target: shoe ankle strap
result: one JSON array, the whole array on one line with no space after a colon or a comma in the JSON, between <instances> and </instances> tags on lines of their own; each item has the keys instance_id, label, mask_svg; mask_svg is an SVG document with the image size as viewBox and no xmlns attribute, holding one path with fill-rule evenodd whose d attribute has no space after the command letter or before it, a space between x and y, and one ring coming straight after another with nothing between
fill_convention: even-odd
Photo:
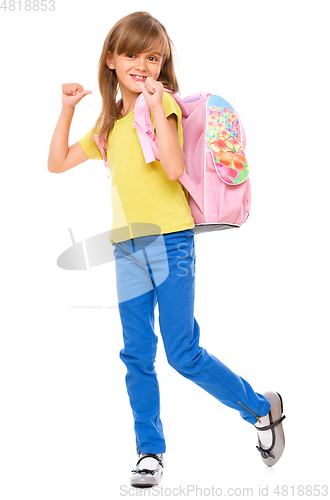
<instances>
[{"instance_id":1,"label":"shoe ankle strap","mask_svg":"<svg viewBox=\"0 0 330 500\"><path fill-rule=\"evenodd\" d=\"M140 457L136 464L136 466L138 466L142 459L148 457L150 457L156 459L163 468L163 464L160 458L155 454L151 453L147 453Z\"/></svg>"},{"instance_id":2,"label":"shoe ankle strap","mask_svg":"<svg viewBox=\"0 0 330 500\"><path fill-rule=\"evenodd\" d=\"M271 424L267 426L262 427L258 427L254 425L257 430L260 431L265 431L271 429L277 425L283 420L287 417L284 414L281 418L275 421Z\"/></svg>"}]
</instances>

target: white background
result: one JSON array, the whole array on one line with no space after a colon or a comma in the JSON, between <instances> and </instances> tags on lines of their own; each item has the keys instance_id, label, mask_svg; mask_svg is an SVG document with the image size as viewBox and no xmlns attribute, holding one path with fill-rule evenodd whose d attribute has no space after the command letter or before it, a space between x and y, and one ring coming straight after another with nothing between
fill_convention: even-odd
<instances>
[{"instance_id":1,"label":"white background","mask_svg":"<svg viewBox=\"0 0 330 500\"><path fill-rule=\"evenodd\" d=\"M178 74L182 97L203 89L221 95L235 106L244 124L247 140L246 155L251 169L252 207L250 218L242 229L197 235L196 248L197 261L195 315L201 329L201 345L245 379L260 393L271 389L280 392L284 401L286 448L282 459L272 468L265 467L257 450L257 431L233 411L168 366L156 316L159 339L156 367L161 391L161 412L167 447L163 489L195 485L201 488L253 488L256 497L260 486L267 489L270 498L276 485L300 486L326 484L329 465L328 322L329 284L329 96L329 33L326 1L215 1L201 2L153 1L127 2L55 0L56 11L27 11L14 1L15 10L0 10L1 71L1 133L2 295L1 334L0 491L2 500L43 499L106 499L128 494L130 472L137 460L132 416L125 384L126 368L118 356L123 344L116 292L114 262L84 271L66 271L56 266L58 256L72 244L68 228L72 228L76 242L111 229L110 185L103 162L89 161L59 176L47 170L48 147L61 109L61 84L76 81L91 91L75 109L68 145L77 141L93 126L102 106L97 81L97 65L105 38L115 21L136 10L147 10L164 24L175 45L179 59Z\"/></svg>"}]
</instances>

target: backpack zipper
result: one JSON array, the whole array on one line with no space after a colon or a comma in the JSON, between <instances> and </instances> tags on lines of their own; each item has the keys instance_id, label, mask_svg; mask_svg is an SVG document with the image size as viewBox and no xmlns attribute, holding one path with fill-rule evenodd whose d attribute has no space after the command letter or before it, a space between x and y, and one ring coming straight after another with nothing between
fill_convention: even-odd
<instances>
[{"instance_id":1,"label":"backpack zipper","mask_svg":"<svg viewBox=\"0 0 330 500\"><path fill-rule=\"evenodd\" d=\"M244 408L254 415L257 419L258 422L261 423L260 417L255 414L250 410L243 405L239 400L238 403L239 404Z\"/></svg>"}]
</instances>

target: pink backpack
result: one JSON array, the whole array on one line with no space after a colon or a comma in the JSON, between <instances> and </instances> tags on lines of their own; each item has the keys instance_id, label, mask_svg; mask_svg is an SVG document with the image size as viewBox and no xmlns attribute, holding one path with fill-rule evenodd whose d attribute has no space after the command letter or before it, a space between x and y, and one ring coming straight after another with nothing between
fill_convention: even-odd
<instances>
[{"instance_id":1,"label":"pink backpack","mask_svg":"<svg viewBox=\"0 0 330 500\"><path fill-rule=\"evenodd\" d=\"M225 99L210 93L200 92L189 96L182 100L177 94L170 93L182 110L183 148L186 159L185 167L186 172L178 179L189 193L188 201L195 224L194 232L199 233L234 227L239 227L247 220L250 211L251 195L249 169L244 152L246 141L243 126L235 109ZM134 126L137 131L146 163L159 159L157 145L157 138L154 133L150 109L141 93L136 102L134 110ZM109 168L107 160L107 133L101 146L98 135L93 136L103 156L105 167Z\"/></svg>"}]
</instances>

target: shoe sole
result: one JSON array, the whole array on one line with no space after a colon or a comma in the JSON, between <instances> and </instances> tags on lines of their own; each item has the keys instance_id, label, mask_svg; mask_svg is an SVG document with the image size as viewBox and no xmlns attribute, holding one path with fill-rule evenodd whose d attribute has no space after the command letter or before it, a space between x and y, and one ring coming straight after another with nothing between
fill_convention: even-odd
<instances>
[{"instance_id":1,"label":"shoe sole","mask_svg":"<svg viewBox=\"0 0 330 500\"><path fill-rule=\"evenodd\" d=\"M145 488L152 487L158 485L162 477L163 473L163 470L160 475L159 481L154 483L146 483L130 482L131 486L139 488Z\"/></svg>"}]
</instances>

